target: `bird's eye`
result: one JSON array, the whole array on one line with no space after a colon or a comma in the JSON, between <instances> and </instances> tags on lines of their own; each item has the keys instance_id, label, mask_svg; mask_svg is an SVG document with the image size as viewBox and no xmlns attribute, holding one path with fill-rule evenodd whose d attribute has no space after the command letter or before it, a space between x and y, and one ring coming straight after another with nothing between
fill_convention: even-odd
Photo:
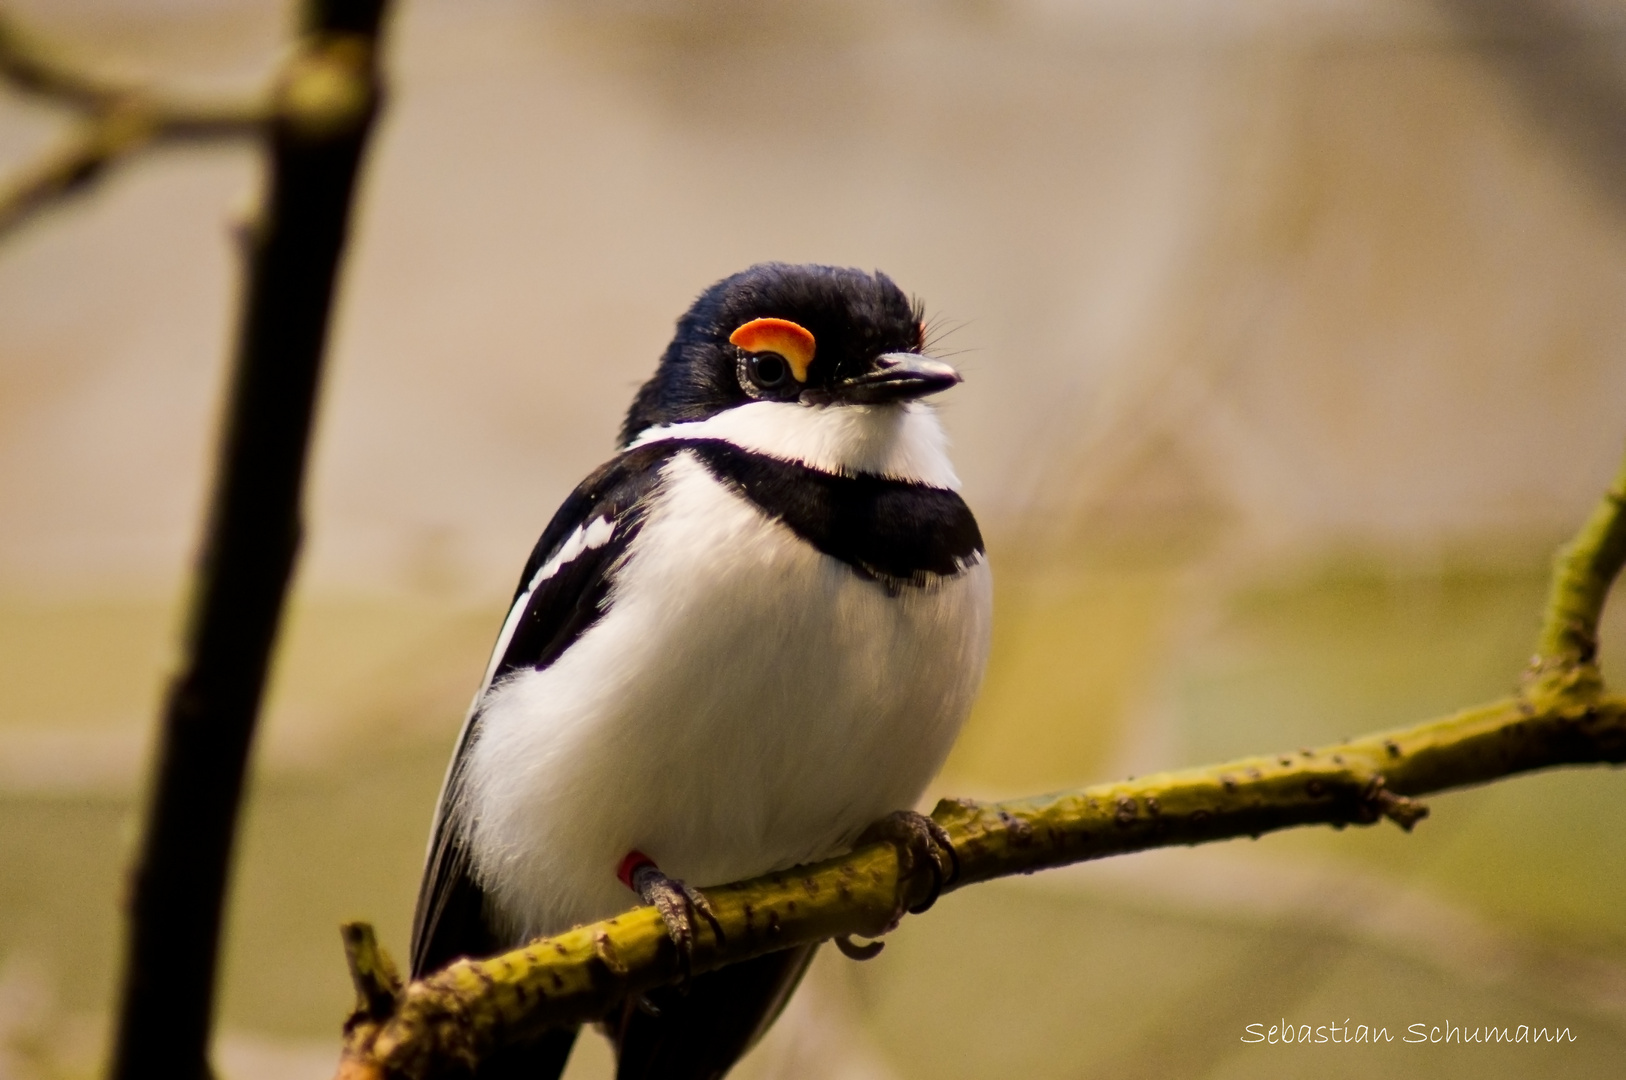
<instances>
[{"instance_id":1,"label":"bird's eye","mask_svg":"<svg viewBox=\"0 0 1626 1080\"><path fill-rule=\"evenodd\" d=\"M760 390L773 391L781 389L789 380L791 374L789 365L784 357L775 352L763 352L750 355L746 360L746 374L753 385Z\"/></svg>"},{"instance_id":2,"label":"bird's eye","mask_svg":"<svg viewBox=\"0 0 1626 1080\"><path fill-rule=\"evenodd\" d=\"M780 398L791 396L796 384L807 383L816 348L813 333L798 324L781 318L763 317L742 324L729 337L729 343L738 348L739 378L742 387L749 396L755 397L765 393Z\"/></svg>"}]
</instances>

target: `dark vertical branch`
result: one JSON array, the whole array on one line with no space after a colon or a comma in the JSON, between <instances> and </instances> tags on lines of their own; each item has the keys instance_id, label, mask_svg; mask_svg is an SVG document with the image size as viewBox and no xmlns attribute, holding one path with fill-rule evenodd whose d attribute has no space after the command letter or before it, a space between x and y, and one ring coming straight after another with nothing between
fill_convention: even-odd
<instances>
[{"instance_id":1,"label":"dark vertical branch","mask_svg":"<svg viewBox=\"0 0 1626 1080\"><path fill-rule=\"evenodd\" d=\"M209 1074L206 1063L225 889L246 766L271 651L299 541L302 480L337 270L346 235L357 172L379 100L376 47L384 0L315 0L308 5L301 41L278 81L264 212L247 240L247 281L213 498L207 525L184 663L167 699L158 764L130 901L128 938L113 1073L119 1080L201 1080Z\"/></svg>"}]
</instances>

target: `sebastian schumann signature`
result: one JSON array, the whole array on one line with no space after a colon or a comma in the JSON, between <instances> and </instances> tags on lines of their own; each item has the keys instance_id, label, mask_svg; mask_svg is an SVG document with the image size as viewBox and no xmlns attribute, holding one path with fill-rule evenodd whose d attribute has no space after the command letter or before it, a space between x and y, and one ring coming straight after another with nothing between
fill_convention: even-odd
<instances>
[{"instance_id":1,"label":"sebastian schumann signature","mask_svg":"<svg viewBox=\"0 0 1626 1080\"><path fill-rule=\"evenodd\" d=\"M1292 1024L1283 1019L1273 1024L1253 1023L1246 1026L1240 1039L1244 1043L1270 1045L1376 1043L1435 1044L1520 1044L1576 1042L1576 1038L1569 1028L1533 1026L1524 1024L1476 1026L1472 1028L1446 1020L1439 1024L1425 1022L1413 1023L1393 1033L1388 1026L1353 1024L1347 1017L1343 1024Z\"/></svg>"}]
</instances>

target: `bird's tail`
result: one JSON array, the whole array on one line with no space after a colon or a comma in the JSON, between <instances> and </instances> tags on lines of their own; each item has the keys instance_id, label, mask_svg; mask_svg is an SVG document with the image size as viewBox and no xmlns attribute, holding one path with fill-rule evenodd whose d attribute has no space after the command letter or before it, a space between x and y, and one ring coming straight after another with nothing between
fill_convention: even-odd
<instances>
[{"instance_id":1,"label":"bird's tail","mask_svg":"<svg viewBox=\"0 0 1626 1080\"><path fill-rule=\"evenodd\" d=\"M723 1076L776 1019L804 974L818 946L806 945L756 958L695 977L688 984L662 988L648 993L645 1007L629 1002L624 1008L617 1036L617 1080L714 1080Z\"/></svg>"},{"instance_id":2,"label":"bird's tail","mask_svg":"<svg viewBox=\"0 0 1626 1080\"><path fill-rule=\"evenodd\" d=\"M474 1073L471 1080L557 1080L563 1073L578 1034L578 1027L548 1030L536 1040L509 1046L485 1058Z\"/></svg>"}]
</instances>

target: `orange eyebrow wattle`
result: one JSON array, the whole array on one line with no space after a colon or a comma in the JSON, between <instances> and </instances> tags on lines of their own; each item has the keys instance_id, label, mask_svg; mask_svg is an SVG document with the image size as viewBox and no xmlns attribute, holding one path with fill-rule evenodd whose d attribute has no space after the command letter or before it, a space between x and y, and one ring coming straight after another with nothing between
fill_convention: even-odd
<instances>
[{"instance_id":1,"label":"orange eyebrow wattle","mask_svg":"<svg viewBox=\"0 0 1626 1080\"><path fill-rule=\"evenodd\" d=\"M759 318L741 325L730 335L729 342L748 352L772 352L783 356L797 382L806 382L809 367L814 357L816 344L813 334L797 323L778 318Z\"/></svg>"}]
</instances>

